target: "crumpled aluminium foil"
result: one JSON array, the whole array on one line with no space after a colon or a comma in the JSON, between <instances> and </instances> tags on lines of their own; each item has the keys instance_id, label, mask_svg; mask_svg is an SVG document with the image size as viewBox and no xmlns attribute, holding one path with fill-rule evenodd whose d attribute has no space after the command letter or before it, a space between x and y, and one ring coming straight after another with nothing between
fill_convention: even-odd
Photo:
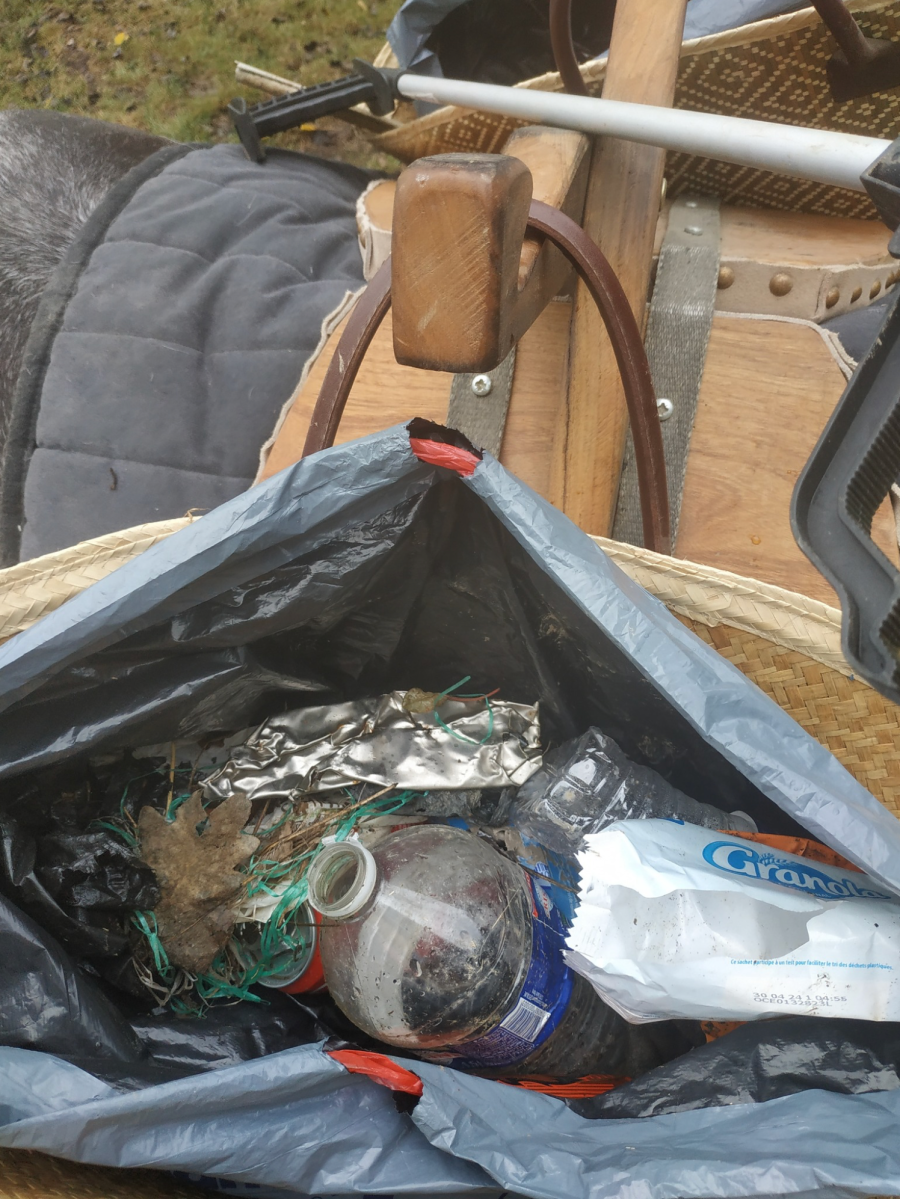
<instances>
[{"instance_id":1,"label":"crumpled aluminium foil","mask_svg":"<svg viewBox=\"0 0 900 1199\"><path fill-rule=\"evenodd\" d=\"M283 798L311 792L325 792L364 782L418 791L518 787L542 765L538 705L507 703L464 702L447 697L438 710L452 734L440 726L433 711L409 712L404 707L405 692L394 692L377 698L292 711L265 722L243 745L234 749L228 762L203 783L207 798L227 798L237 793L255 799Z\"/></svg>"}]
</instances>

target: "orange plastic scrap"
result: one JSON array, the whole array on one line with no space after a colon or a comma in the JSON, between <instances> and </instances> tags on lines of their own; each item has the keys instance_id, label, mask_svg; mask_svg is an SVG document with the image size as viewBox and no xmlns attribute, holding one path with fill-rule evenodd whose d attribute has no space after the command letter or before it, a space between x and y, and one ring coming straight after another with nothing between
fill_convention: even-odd
<instances>
[{"instance_id":1,"label":"orange plastic scrap","mask_svg":"<svg viewBox=\"0 0 900 1199\"><path fill-rule=\"evenodd\" d=\"M821 843L806 838L729 830L719 830L727 835L761 843L779 851L802 857L841 869L861 872L859 868L835 851Z\"/></svg>"},{"instance_id":2,"label":"orange plastic scrap","mask_svg":"<svg viewBox=\"0 0 900 1199\"><path fill-rule=\"evenodd\" d=\"M421 1097L423 1091L422 1080L415 1074L384 1055L368 1051L343 1049L328 1051L329 1055L351 1073L363 1074L375 1082L392 1090ZM540 1093L563 1098L590 1098L607 1092L631 1080L629 1078L604 1075L589 1075L569 1083L560 1083L549 1077L538 1076L517 1080L498 1080L505 1083Z\"/></svg>"},{"instance_id":3,"label":"orange plastic scrap","mask_svg":"<svg viewBox=\"0 0 900 1199\"><path fill-rule=\"evenodd\" d=\"M365 1075L375 1082L393 1091L401 1092L415 1096L421 1096L423 1091L422 1080L413 1072L401 1066L385 1055L373 1052L360 1050L343 1049L328 1051L329 1056L341 1064L348 1072Z\"/></svg>"},{"instance_id":4,"label":"orange plastic scrap","mask_svg":"<svg viewBox=\"0 0 900 1199\"><path fill-rule=\"evenodd\" d=\"M746 1022L740 1021L721 1021L710 1020L706 1021L701 1021L700 1026L706 1038L707 1043L714 1041L742 1026Z\"/></svg>"},{"instance_id":5,"label":"orange plastic scrap","mask_svg":"<svg viewBox=\"0 0 900 1199\"><path fill-rule=\"evenodd\" d=\"M590 1098L606 1093L630 1081L631 1078L605 1075L588 1075L568 1083L562 1083L547 1077L538 1076L520 1079L500 1079L503 1083L550 1096L573 1099Z\"/></svg>"}]
</instances>

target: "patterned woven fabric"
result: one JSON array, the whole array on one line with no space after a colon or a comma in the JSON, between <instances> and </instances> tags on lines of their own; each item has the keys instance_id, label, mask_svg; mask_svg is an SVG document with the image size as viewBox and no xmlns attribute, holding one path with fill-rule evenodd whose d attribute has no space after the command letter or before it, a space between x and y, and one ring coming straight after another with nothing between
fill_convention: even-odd
<instances>
[{"instance_id":1,"label":"patterned woven fabric","mask_svg":"<svg viewBox=\"0 0 900 1199\"><path fill-rule=\"evenodd\" d=\"M700 40L681 60L675 107L893 138L900 124L900 91L885 92L839 104L831 98L824 67L834 51L834 41L813 10L805 10L798 14L761 23L755 29L769 29L764 37L745 30ZM687 189L720 196L722 202L848 217L873 218L876 211L864 194L691 156L671 154L666 165L671 196ZM900 2L868 4L856 16L867 36L900 41Z\"/></svg>"},{"instance_id":2,"label":"patterned woven fabric","mask_svg":"<svg viewBox=\"0 0 900 1199\"><path fill-rule=\"evenodd\" d=\"M900 127L900 89L838 104L830 96L824 67L836 46L814 9L807 9L683 44L675 107L893 138ZM666 169L670 196L689 190L719 197L724 203L871 219L877 214L865 194L690 156L670 153ZM523 122L452 107L441 109L376 139L380 147L407 162L426 155L455 151L495 153L501 150L510 133ZM900 0L849 0L866 35L900 41ZM582 72L591 92L600 92L605 72L604 64L590 64ZM521 86L542 90L562 90L556 74L530 80Z\"/></svg>"},{"instance_id":3,"label":"patterned woven fabric","mask_svg":"<svg viewBox=\"0 0 900 1199\"><path fill-rule=\"evenodd\" d=\"M124 1170L83 1165L54 1158L32 1151L13 1151L0 1149L0 1199L197 1199L208 1192L192 1186L179 1184L168 1174L146 1170Z\"/></svg>"}]
</instances>

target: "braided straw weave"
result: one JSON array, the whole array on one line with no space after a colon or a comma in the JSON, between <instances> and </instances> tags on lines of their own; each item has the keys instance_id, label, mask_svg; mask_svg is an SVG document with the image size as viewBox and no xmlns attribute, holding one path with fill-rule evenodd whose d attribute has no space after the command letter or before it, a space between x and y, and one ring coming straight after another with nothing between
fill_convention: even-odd
<instances>
[{"instance_id":1,"label":"braided straw weave","mask_svg":"<svg viewBox=\"0 0 900 1199\"><path fill-rule=\"evenodd\" d=\"M141 526L89 540L68 548L0 571L0 643L10 638L146 549L191 522L191 516Z\"/></svg>"},{"instance_id":2,"label":"braided straw weave","mask_svg":"<svg viewBox=\"0 0 900 1199\"><path fill-rule=\"evenodd\" d=\"M900 818L900 709L854 675L840 652L840 610L807 597L725 571L660 555L637 547L595 538L609 556L636 581L658 598L692 630L736 666L795 719L808 732L828 748L840 762L892 812Z\"/></svg>"},{"instance_id":3,"label":"braided straw weave","mask_svg":"<svg viewBox=\"0 0 900 1199\"><path fill-rule=\"evenodd\" d=\"M834 42L813 8L718 34L684 42L675 99L675 107L893 138L900 123L900 91L895 90L838 104L830 96L824 66L835 50ZM875 218L874 208L864 194L771 174L764 171L678 154L669 154L666 174L671 197L689 190L719 197L725 203L850 217ZM375 138L375 145L407 163L423 156L451 151L499 153L511 132L525 122L454 107L445 107ZM847 0L867 35L900 41L900 0ZM586 64L581 71L590 92L596 95L602 88L606 68L605 62ZM562 91L559 74L551 73L517 85L527 89Z\"/></svg>"},{"instance_id":4,"label":"braided straw weave","mask_svg":"<svg viewBox=\"0 0 900 1199\"><path fill-rule=\"evenodd\" d=\"M53 1158L37 1152L0 1149L0 1199L196 1199L210 1193L188 1185L180 1185L167 1175L148 1170L127 1170L83 1165Z\"/></svg>"},{"instance_id":5,"label":"braided straw weave","mask_svg":"<svg viewBox=\"0 0 900 1199\"><path fill-rule=\"evenodd\" d=\"M600 538L593 539L632 578L657 597L690 628L749 677L835 754L845 767L894 813L900 817L900 710L854 677L840 651L840 613L825 604L751 579ZM102 537L0 572L0 639L11 636L191 521L187 518L143 526ZM161 1174L83 1166L29 1152L0 1150L0 1199L185 1199L198 1193Z\"/></svg>"}]
</instances>

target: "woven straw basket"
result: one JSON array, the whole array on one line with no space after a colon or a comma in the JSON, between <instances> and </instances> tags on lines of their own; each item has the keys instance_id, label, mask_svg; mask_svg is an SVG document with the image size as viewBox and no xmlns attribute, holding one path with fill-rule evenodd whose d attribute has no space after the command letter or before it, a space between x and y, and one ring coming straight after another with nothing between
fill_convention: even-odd
<instances>
[{"instance_id":1,"label":"woven straw basket","mask_svg":"<svg viewBox=\"0 0 900 1199\"><path fill-rule=\"evenodd\" d=\"M148 1170L126 1170L81 1165L54 1158L32 1151L9 1151L0 1149L0 1199L194 1199L211 1193L195 1187L179 1185L167 1175Z\"/></svg>"},{"instance_id":2,"label":"woven straw basket","mask_svg":"<svg viewBox=\"0 0 900 1199\"><path fill-rule=\"evenodd\" d=\"M896 90L837 104L831 97L824 68L835 49L833 40L813 8L683 43L675 100L676 107L843 131L893 139L900 124L900 91ZM811 182L803 182L758 170L681 154L668 155L666 174L669 195L674 197L688 190L720 197L723 203L848 217L875 218L874 209L865 195ZM454 151L498 154L513 130L525 122L456 107L445 107L374 138L374 145L406 162L429 155ZM866 35L900 41L900 0L846 0ZM602 90L606 62L585 64L581 72L591 94ZM552 73L526 81L517 86L537 90L562 91L560 75ZM391 56L388 46L378 58L385 66Z\"/></svg>"},{"instance_id":3,"label":"woven straw basket","mask_svg":"<svg viewBox=\"0 0 900 1199\"><path fill-rule=\"evenodd\" d=\"M758 581L600 538L594 540L636 581L664 602L686 625L728 659L834 753L844 766L894 814L900 817L900 709L853 676L840 650L840 612L824 604ZM0 641L7 640L146 549L190 523L191 518L149 524L85 542L71 548L0 571ZM183 1199L198 1192L152 1172L85 1167L35 1153L0 1150L0 1199Z\"/></svg>"}]
</instances>

